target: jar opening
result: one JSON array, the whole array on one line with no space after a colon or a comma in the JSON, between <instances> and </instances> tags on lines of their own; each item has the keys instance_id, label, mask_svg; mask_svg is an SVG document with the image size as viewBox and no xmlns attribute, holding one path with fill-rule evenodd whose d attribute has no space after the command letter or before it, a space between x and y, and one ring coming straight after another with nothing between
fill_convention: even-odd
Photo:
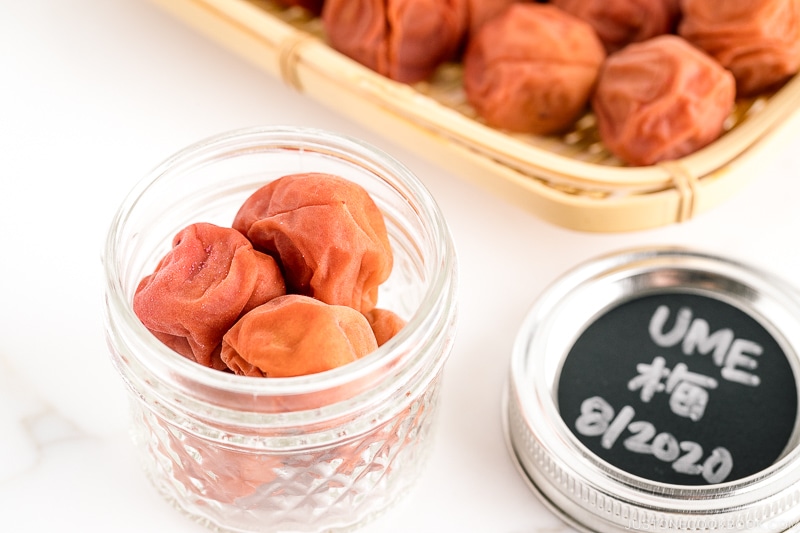
<instances>
[{"instance_id":1,"label":"jar opening","mask_svg":"<svg viewBox=\"0 0 800 533\"><path fill-rule=\"evenodd\" d=\"M300 407L318 408L381 385L385 380L410 380L427 358L439 358L426 352L425 347L439 337L438 330L452 322L455 282L455 258L449 231L434 200L416 176L387 154L356 139L316 129L275 127L238 130L198 142L169 158L134 187L122 204L111 225L104 253L109 328L125 365L133 360L155 378L179 389L197 401L218 403L232 407L246 404L253 408L275 413ZM287 378L255 378L229 374L205 368L174 353L150 335L132 311L131 301L136 285L166 251L173 235L185 224L202 220L229 226L237 207L249 194L269 180L290 173L317 171L321 168L326 172L338 173L364 186L384 213L396 259L392 275L380 290L379 305L396 305L408 323L396 336L373 353L339 368L316 374Z\"/></svg>"}]
</instances>

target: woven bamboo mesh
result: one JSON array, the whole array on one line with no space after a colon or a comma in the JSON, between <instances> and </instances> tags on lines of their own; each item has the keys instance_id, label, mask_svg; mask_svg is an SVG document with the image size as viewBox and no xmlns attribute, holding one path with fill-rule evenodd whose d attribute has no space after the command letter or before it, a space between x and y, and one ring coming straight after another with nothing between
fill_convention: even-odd
<instances>
[{"instance_id":1,"label":"woven bamboo mesh","mask_svg":"<svg viewBox=\"0 0 800 533\"><path fill-rule=\"evenodd\" d=\"M298 8L283 8L268 0L152 0L192 26L280 78L294 88L452 170L487 187L555 224L578 230L604 232L637 230L684 221L725 201L753 177L732 171L739 160L752 154L776 127L800 107L800 75L796 77L776 93L739 101L726 123L722 138L685 158L647 167L628 167L608 152L600 141L592 112L587 112L570 130L559 136L512 135L485 126L466 100L461 81L461 65L444 64L431 80L410 86L390 81L334 51L326 43L321 21Z\"/></svg>"}]
</instances>

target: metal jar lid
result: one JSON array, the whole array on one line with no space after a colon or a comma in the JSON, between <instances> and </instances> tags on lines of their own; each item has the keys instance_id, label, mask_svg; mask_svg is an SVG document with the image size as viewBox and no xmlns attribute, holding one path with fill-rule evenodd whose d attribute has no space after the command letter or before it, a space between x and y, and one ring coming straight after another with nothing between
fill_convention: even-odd
<instances>
[{"instance_id":1,"label":"metal jar lid","mask_svg":"<svg viewBox=\"0 0 800 533\"><path fill-rule=\"evenodd\" d=\"M542 294L526 317L514 345L504 409L508 446L523 476L541 500L573 527L586 531L783 531L800 529L800 457L798 422L800 359L800 291L756 268L720 257L685 249L659 248L626 251L592 260L565 274Z\"/></svg>"}]
</instances>

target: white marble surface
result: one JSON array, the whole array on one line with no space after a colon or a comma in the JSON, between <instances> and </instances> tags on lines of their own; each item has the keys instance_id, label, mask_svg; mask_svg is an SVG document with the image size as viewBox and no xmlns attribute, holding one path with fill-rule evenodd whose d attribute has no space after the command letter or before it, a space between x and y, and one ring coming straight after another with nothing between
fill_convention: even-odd
<instances>
[{"instance_id":1,"label":"white marble surface","mask_svg":"<svg viewBox=\"0 0 800 533\"><path fill-rule=\"evenodd\" d=\"M800 152L798 116L779 132L759 159L741 170L758 174L747 188L724 205L685 224L648 231L613 235L582 234L555 227L501 200L322 107L188 29L143 0L0 0L0 417L0 530L11 532L92 532L163 531L193 533L204 531L161 501L139 471L126 430L126 402L122 384L108 362L101 319L101 248L111 215L131 185L159 161L186 145L218 132L251 125L286 124L321 127L356 135L390 151L419 174L441 204L456 240L461 264L461 324L455 351L448 365L440 429L431 463L414 491L392 511L362 530L366 533L418 531L525 533L563 530L562 523L542 507L519 478L506 453L500 425L500 398L515 331L530 304L545 285L566 269L597 254L639 244L683 244L746 259L800 285Z\"/></svg>"}]
</instances>

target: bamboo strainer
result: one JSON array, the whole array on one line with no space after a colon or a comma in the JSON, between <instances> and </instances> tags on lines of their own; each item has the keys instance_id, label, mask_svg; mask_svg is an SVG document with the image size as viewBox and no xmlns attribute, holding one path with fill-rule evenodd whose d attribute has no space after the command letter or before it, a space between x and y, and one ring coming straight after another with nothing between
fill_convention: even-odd
<instances>
[{"instance_id":1,"label":"bamboo strainer","mask_svg":"<svg viewBox=\"0 0 800 533\"><path fill-rule=\"evenodd\" d=\"M189 25L282 80L295 89L447 169L484 186L554 224L579 231L608 232L639 230L685 221L724 202L755 177L753 172L735 172L737 165L770 139L768 135L800 108L800 74L775 93L737 102L721 139L682 159L644 167L627 167L602 147L591 111L581 118L570 131L557 137L510 134L485 126L467 103L461 83L461 65L443 65L431 81L410 85L394 82L340 54L326 44L321 22L298 8L281 8L269 0L151 0Z\"/></svg>"}]
</instances>

